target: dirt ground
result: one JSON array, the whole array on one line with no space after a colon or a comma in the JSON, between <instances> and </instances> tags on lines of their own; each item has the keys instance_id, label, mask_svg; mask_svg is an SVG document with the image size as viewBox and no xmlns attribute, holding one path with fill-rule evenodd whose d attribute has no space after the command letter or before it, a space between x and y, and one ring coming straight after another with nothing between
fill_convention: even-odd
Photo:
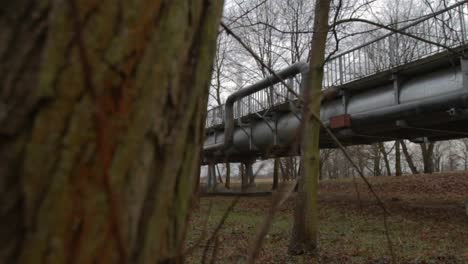
<instances>
[{"instance_id":1,"label":"dirt ground","mask_svg":"<svg viewBox=\"0 0 468 264\"><path fill-rule=\"evenodd\" d=\"M465 213L464 203L468 198L468 174L456 173L393 177L381 177L369 178L375 191L383 201L390 214L388 218L388 229L391 239L391 244L398 263L468 263L468 217ZM382 211L364 183L350 179L325 181L320 184L319 199L319 256L289 256L287 251L292 225L294 202L294 195L285 202L276 213L269 232L264 241L257 263L391 263L390 248L386 238ZM216 263L244 263L259 227L263 224L272 202L272 196L256 197L242 197L230 212L224 223L222 219L235 197L201 197L199 205L192 215L190 228L187 235L188 263L210 263L214 259ZM259 190L268 190L271 184L263 180L256 185ZM220 229L209 243L208 241L216 229Z\"/></svg>"}]
</instances>

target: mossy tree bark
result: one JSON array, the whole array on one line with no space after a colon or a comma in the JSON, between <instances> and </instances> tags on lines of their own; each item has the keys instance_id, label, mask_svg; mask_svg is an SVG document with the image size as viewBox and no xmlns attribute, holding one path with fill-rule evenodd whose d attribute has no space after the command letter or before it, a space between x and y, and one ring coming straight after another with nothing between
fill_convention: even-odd
<instances>
[{"instance_id":1,"label":"mossy tree bark","mask_svg":"<svg viewBox=\"0 0 468 264\"><path fill-rule=\"evenodd\" d=\"M217 32L223 1L196 0L146 1L84 1L20 0L3 2L0 12L0 136L0 201L0 263L171 263L179 261L197 168L204 130L203 123Z\"/></svg>"},{"instance_id":2,"label":"mossy tree bark","mask_svg":"<svg viewBox=\"0 0 468 264\"><path fill-rule=\"evenodd\" d=\"M302 116L303 125L301 147L301 171L298 188L298 193L294 217L294 223L289 251L292 254L311 253L315 252L317 246L318 224L318 207L317 202L318 180L320 169L320 156L319 141L320 123L314 116L320 118L320 106L326 43L329 27L328 22L330 10L330 0L316 0L315 5L314 28L314 32L311 45L310 69L307 78L306 86L301 93L305 103Z\"/></svg>"}]
</instances>

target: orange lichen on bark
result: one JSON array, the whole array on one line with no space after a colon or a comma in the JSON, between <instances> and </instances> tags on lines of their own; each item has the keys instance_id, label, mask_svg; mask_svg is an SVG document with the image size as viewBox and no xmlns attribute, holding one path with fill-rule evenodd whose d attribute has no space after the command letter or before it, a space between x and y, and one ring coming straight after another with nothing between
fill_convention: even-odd
<instances>
[{"instance_id":1,"label":"orange lichen on bark","mask_svg":"<svg viewBox=\"0 0 468 264\"><path fill-rule=\"evenodd\" d=\"M146 1L68 1L55 1L51 10L47 45L44 49L45 58L41 70L41 88L48 93L47 101L34 112L34 122L28 133L23 176L27 219L25 239L22 243L21 260L25 263L35 263L38 259L45 263L105 263L128 262L146 263L175 258L181 247L189 201L203 133L203 112L206 105L209 76L217 27L223 3L218 2L207 5L205 1L197 0L189 4L183 1ZM193 17L187 18L189 11Z\"/></svg>"}]
</instances>

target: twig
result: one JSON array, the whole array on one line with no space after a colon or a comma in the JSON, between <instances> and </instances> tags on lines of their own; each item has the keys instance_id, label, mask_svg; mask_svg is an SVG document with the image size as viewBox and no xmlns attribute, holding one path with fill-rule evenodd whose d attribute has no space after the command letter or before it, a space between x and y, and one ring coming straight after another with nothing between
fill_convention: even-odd
<instances>
[{"instance_id":1,"label":"twig","mask_svg":"<svg viewBox=\"0 0 468 264\"><path fill-rule=\"evenodd\" d=\"M350 19L346 19L335 22L333 25L334 26L345 23L355 22L359 22L368 24L388 30L394 33L396 33L407 36L414 39L445 49L452 53L456 55L461 55L461 53L445 45L420 37L414 35L410 33L408 33L403 30L396 29L385 25L368 20L359 18L348 18Z\"/></svg>"},{"instance_id":2,"label":"twig","mask_svg":"<svg viewBox=\"0 0 468 264\"><path fill-rule=\"evenodd\" d=\"M227 34L228 34L235 38L249 53L263 68L267 69L267 71L281 82L289 91L290 92L299 99L300 97L284 80L277 75L275 71L266 65L263 61L249 46L245 44L241 38L236 34L223 22L221 22L221 26L226 30Z\"/></svg>"},{"instance_id":3,"label":"twig","mask_svg":"<svg viewBox=\"0 0 468 264\"><path fill-rule=\"evenodd\" d=\"M259 7L267 2L269 0L264 0L258 4L245 12L241 15L237 17L231 21L230 20L229 26L230 26L236 22L240 19L246 16L250 13L255 10Z\"/></svg>"},{"instance_id":4,"label":"twig","mask_svg":"<svg viewBox=\"0 0 468 264\"><path fill-rule=\"evenodd\" d=\"M335 47L333 51L328 54L324 61L324 64L329 61L332 56L338 52L339 48L339 40L336 28L336 22L338 18L340 11L342 7L342 0L340 0L337 7L333 21L334 21L333 25L331 27L331 31L333 32L333 36L335 40ZM323 64L322 67L324 66Z\"/></svg>"}]
</instances>

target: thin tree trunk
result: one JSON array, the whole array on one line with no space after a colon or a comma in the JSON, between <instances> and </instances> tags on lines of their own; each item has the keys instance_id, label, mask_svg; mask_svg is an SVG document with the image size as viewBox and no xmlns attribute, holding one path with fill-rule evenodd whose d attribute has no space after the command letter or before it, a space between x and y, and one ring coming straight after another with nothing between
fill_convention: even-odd
<instances>
[{"instance_id":1,"label":"thin tree trunk","mask_svg":"<svg viewBox=\"0 0 468 264\"><path fill-rule=\"evenodd\" d=\"M216 170L218 175L218 181L222 184L223 184L222 175L221 177L221 172L220 172L218 164L214 165L216 166Z\"/></svg>"},{"instance_id":2,"label":"thin tree trunk","mask_svg":"<svg viewBox=\"0 0 468 264\"><path fill-rule=\"evenodd\" d=\"M249 161L246 165L247 176L249 188L250 187L255 185L255 176L256 176L253 171L253 162Z\"/></svg>"},{"instance_id":3,"label":"thin tree trunk","mask_svg":"<svg viewBox=\"0 0 468 264\"><path fill-rule=\"evenodd\" d=\"M5 12L0 12L0 124L0 263L173 263L181 260L186 226L204 133L204 118L217 32L223 1L194 1L189 6L183 1L43 1L9 1L2 3Z\"/></svg>"},{"instance_id":4,"label":"thin tree trunk","mask_svg":"<svg viewBox=\"0 0 468 264\"><path fill-rule=\"evenodd\" d=\"M423 163L424 173L428 173L429 174L434 172L433 152L434 148L434 143L430 142L432 143L421 143L420 145L422 153L423 159Z\"/></svg>"},{"instance_id":5,"label":"thin tree trunk","mask_svg":"<svg viewBox=\"0 0 468 264\"><path fill-rule=\"evenodd\" d=\"M294 216L294 222L290 246L289 247L289 253L294 254L300 254L304 252L315 252L317 245L318 223L317 193L320 162L319 137L320 129L320 123L313 116L320 117L320 102L323 74L323 67L325 56L325 49L328 30L328 21L331 1L327 0L316 0L314 23L314 32L311 45L310 71L307 77L307 87L304 87L302 94L305 102L302 118L303 126L301 148L301 175L299 180L298 195L296 201L296 206Z\"/></svg>"},{"instance_id":6,"label":"thin tree trunk","mask_svg":"<svg viewBox=\"0 0 468 264\"><path fill-rule=\"evenodd\" d=\"M247 189L249 184L249 178L247 166L245 163L241 163L241 188L243 191Z\"/></svg>"},{"instance_id":7,"label":"thin tree trunk","mask_svg":"<svg viewBox=\"0 0 468 264\"><path fill-rule=\"evenodd\" d=\"M404 141L401 141L401 145L402 149L403 152L408 165L413 175L414 174L418 174L418 172L417 167L416 167L410 154L408 151L406 144Z\"/></svg>"},{"instance_id":8,"label":"thin tree trunk","mask_svg":"<svg viewBox=\"0 0 468 264\"><path fill-rule=\"evenodd\" d=\"M392 173L391 172L390 164L387 152L386 151L384 143L378 143L380 151L381 151L384 161L387 173L387 176L391 176Z\"/></svg>"},{"instance_id":9,"label":"thin tree trunk","mask_svg":"<svg viewBox=\"0 0 468 264\"><path fill-rule=\"evenodd\" d=\"M296 180L299 176L301 172L301 162L300 158L298 161L296 158L294 158L295 170L294 169L295 174L295 178Z\"/></svg>"},{"instance_id":10,"label":"thin tree trunk","mask_svg":"<svg viewBox=\"0 0 468 264\"><path fill-rule=\"evenodd\" d=\"M225 187L228 189L230 189L230 175L231 177L230 163L228 162L225 163L226 168L226 172Z\"/></svg>"},{"instance_id":11,"label":"thin tree trunk","mask_svg":"<svg viewBox=\"0 0 468 264\"><path fill-rule=\"evenodd\" d=\"M279 167L281 171L281 176L282 182L284 182L289 180L287 171L284 164L284 159L283 161L280 157L279 159Z\"/></svg>"},{"instance_id":12,"label":"thin tree trunk","mask_svg":"<svg viewBox=\"0 0 468 264\"><path fill-rule=\"evenodd\" d=\"M274 161L273 175L273 179L272 190L276 190L278 187L279 169L279 158L275 158Z\"/></svg>"},{"instance_id":13,"label":"thin tree trunk","mask_svg":"<svg viewBox=\"0 0 468 264\"><path fill-rule=\"evenodd\" d=\"M374 154L373 161L374 169L373 167L374 172L374 176L382 176L382 172L380 164L381 162L381 152L378 145L374 145L372 146Z\"/></svg>"},{"instance_id":14,"label":"thin tree trunk","mask_svg":"<svg viewBox=\"0 0 468 264\"><path fill-rule=\"evenodd\" d=\"M401 145L400 140L396 140L395 143L395 176L400 176L402 175L401 162L400 143Z\"/></svg>"}]
</instances>

